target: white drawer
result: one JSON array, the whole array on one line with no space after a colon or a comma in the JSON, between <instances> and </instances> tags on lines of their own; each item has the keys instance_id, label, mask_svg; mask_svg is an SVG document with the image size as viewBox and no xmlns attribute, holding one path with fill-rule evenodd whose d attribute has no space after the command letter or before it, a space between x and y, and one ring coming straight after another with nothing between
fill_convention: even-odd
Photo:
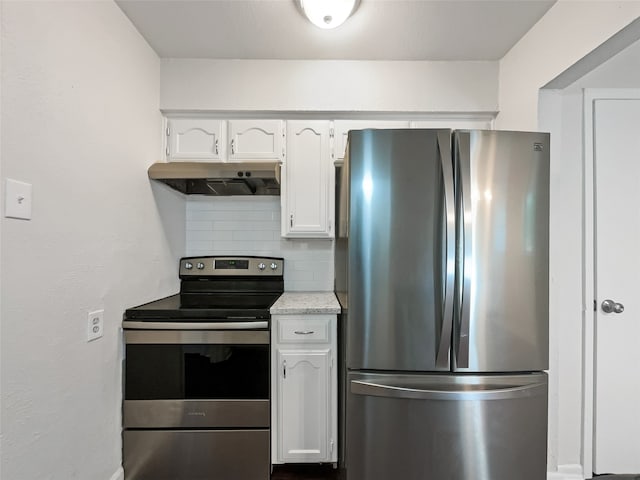
<instances>
[{"instance_id":1,"label":"white drawer","mask_svg":"<svg viewBox=\"0 0 640 480\"><path fill-rule=\"evenodd\" d=\"M302 315L277 319L277 339L278 343L329 343L331 339L330 332L330 328L332 317L331 315Z\"/></svg>"}]
</instances>

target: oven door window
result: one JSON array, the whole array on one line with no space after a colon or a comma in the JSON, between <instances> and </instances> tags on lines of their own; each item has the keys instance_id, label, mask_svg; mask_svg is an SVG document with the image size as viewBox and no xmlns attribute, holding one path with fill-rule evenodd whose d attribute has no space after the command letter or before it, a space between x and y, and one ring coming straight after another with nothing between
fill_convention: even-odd
<instances>
[{"instance_id":1,"label":"oven door window","mask_svg":"<svg viewBox=\"0 0 640 480\"><path fill-rule=\"evenodd\" d=\"M193 345L127 344L126 349L125 368L125 400L192 399L269 399L269 345Z\"/></svg>"}]
</instances>

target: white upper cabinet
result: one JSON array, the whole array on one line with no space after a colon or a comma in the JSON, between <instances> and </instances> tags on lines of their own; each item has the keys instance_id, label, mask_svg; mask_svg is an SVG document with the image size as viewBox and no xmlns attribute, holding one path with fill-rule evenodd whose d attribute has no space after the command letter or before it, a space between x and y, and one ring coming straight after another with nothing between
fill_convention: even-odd
<instances>
[{"instance_id":1,"label":"white upper cabinet","mask_svg":"<svg viewBox=\"0 0 640 480\"><path fill-rule=\"evenodd\" d=\"M392 129L409 128L410 126L409 121L381 120L335 120L334 125L335 136L334 145L334 156L336 160L343 159L346 151L347 138L349 130L358 130L371 128L376 129Z\"/></svg>"},{"instance_id":2,"label":"white upper cabinet","mask_svg":"<svg viewBox=\"0 0 640 480\"><path fill-rule=\"evenodd\" d=\"M323 120L296 120L287 122L287 155L284 163L281 194L282 216L282 235L286 237L306 237L325 238L333 236L333 214L335 179L334 168L330 153L330 122Z\"/></svg>"},{"instance_id":3,"label":"white upper cabinet","mask_svg":"<svg viewBox=\"0 0 640 480\"><path fill-rule=\"evenodd\" d=\"M263 161L282 161L283 157L283 121L279 120L228 120L228 135L229 139L228 146L228 159L230 162L241 161L250 161L254 162Z\"/></svg>"},{"instance_id":4,"label":"white upper cabinet","mask_svg":"<svg viewBox=\"0 0 640 480\"><path fill-rule=\"evenodd\" d=\"M202 117L179 117L167 119L167 161L209 162L213 161L232 162L248 161L253 162L266 162L283 161L283 137L284 129L282 120L227 120Z\"/></svg>"},{"instance_id":5,"label":"white upper cabinet","mask_svg":"<svg viewBox=\"0 0 640 480\"><path fill-rule=\"evenodd\" d=\"M479 130L488 130L493 129L493 121L488 118L470 118L468 119L460 118L458 119L435 119L411 121L411 128L435 129L440 128L470 130L474 129Z\"/></svg>"},{"instance_id":6,"label":"white upper cabinet","mask_svg":"<svg viewBox=\"0 0 640 480\"><path fill-rule=\"evenodd\" d=\"M225 120L200 118L176 118L167 120L167 160L172 161L212 161L224 159L224 153L226 124Z\"/></svg>"}]
</instances>

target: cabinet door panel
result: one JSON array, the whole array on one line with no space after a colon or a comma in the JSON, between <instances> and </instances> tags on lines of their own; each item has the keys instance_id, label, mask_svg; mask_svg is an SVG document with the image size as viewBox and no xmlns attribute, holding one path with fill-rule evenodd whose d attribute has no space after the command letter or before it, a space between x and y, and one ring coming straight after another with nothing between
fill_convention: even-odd
<instances>
[{"instance_id":1,"label":"cabinet door panel","mask_svg":"<svg viewBox=\"0 0 640 480\"><path fill-rule=\"evenodd\" d=\"M284 237L332 237L333 174L329 149L330 141L328 121L288 121L287 126L287 160L285 164L283 185L284 193L282 217Z\"/></svg>"},{"instance_id":2,"label":"cabinet door panel","mask_svg":"<svg viewBox=\"0 0 640 480\"><path fill-rule=\"evenodd\" d=\"M209 161L223 159L225 121L217 119L196 118L196 119L179 118L168 120L169 138L168 161Z\"/></svg>"},{"instance_id":3,"label":"cabinet door panel","mask_svg":"<svg viewBox=\"0 0 640 480\"><path fill-rule=\"evenodd\" d=\"M279 350L277 355L278 375L278 429L280 433L278 449L283 462L320 462L329 460L328 449L330 427L329 423L331 390L330 386L331 358L330 350Z\"/></svg>"},{"instance_id":4,"label":"cabinet door panel","mask_svg":"<svg viewBox=\"0 0 640 480\"><path fill-rule=\"evenodd\" d=\"M336 159L343 159L346 151L347 138L349 130L357 130L370 128L379 129L390 129L409 128L409 121L383 120L336 120L334 123L335 134L334 149L334 155Z\"/></svg>"},{"instance_id":5,"label":"cabinet door panel","mask_svg":"<svg viewBox=\"0 0 640 480\"><path fill-rule=\"evenodd\" d=\"M282 161L282 120L229 120L229 161L240 161L244 160L259 161Z\"/></svg>"}]
</instances>

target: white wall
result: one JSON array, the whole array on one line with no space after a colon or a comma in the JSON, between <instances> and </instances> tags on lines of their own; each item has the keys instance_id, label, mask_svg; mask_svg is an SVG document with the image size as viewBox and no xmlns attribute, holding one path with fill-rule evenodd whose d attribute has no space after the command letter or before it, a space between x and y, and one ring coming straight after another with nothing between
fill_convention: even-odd
<instances>
[{"instance_id":1,"label":"white wall","mask_svg":"<svg viewBox=\"0 0 640 480\"><path fill-rule=\"evenodd\" d=\"M558 466L579 465L581 461L580 435L581 431L581 391L582 299L581 273L582 269L582 157L575 147L582 139L581 95L563 95L551 91L541 102L541 114L540 123L544 130L550 131L552 140L551 160L550 265L550 434L549 468L554 471Z\"/></svg>"},{"instance_id":2,"label":"white wall","mask_svg":"<svg viewBox=\"0 0 640 480\"><path fill-rule=\"evenodd\" d=\"M1 218L1 296L2 478L9 480L107 480L121 476L121 346L120 325L123 309L177 290L176 259L184 253L185 199L150 184L145 169L160 156L161 122L159 111L160 61L112 1L93 2L2 2L2 66L1 133L2 179L11 178L33 183L33 219L29 221ZM87 344L86 313L100 308L105 310L105 337Z\"/></svg>"},{"instance_id":3,"label":"white wall","mask_svg":"<svg viewBox=\"0 0 640 480\"><path fill-rule=\"evenodd\" d=\"M334 282L333 267L333 239L285 239L281 237L280 213L280 197L263 196L219 197L194 196L189 199L187 206L187 255L194 256L217 254L269 256L283 257L285 261L285 289L289 291L333 291Z\"/></svg>"},{"instance_id":4,"label":"white wall","mask_svg":"<svg viewBox=\"0 0 640 480\"><path fill-rule=\"evenodd\" d=\"M599 46L613 35L640 16L640 1L588 0L559 0L547 13L500 61L499 86L499 114L496 121L496 128L503 129L536 130L538 126L537 115L539 89L576 63L580 59Z\"/></svg>"},{"instance_id":5,"label":"white wall","mask_svg":"<svg viewBox=\"0 0 640 480\"><path fill-rule=\"evenodd\" d=\"M590 449L589 445L582 445L583 385L583 372L589 368L583 362L584 310L590 308L588 297L583 302L583 256L589 253L584 252L582 234L584 218L583 211L584 154L583 141L583 88L614 88L637 87L640 83L640 42L637 42L563 90L542 90L540 105L540 127L552 132L552 156L551 275L551 333L558 343L551 360L551 382L555 387L555 393L550 406L554 413L551 443L556 445L555 459L560 468L573 466L580 473L585 453L583 449Z\"/></svg>"},{"instance_id":6,"label":"white wall","mask_svg":"<svg viewBox=\"0 0 640 480\"><path fill-rule=\"evenodd\" d=\"M585 88L638 88L640 85L640 41L637 41L599 67L593 70L565 89L563 93L576 93L580 92ZM640 30L640 24L637 29Z\"/></svg>"},{"instance_id":7,"label":"white wall","mask_svg":"<svg viewBox=\"0 0 640 480\"><path fill-rule=\"evenodd\" d=\"M179 110L250 111L415 112L493 112L497 110L498 62L316 61L239 60L162 59L161 108L165 111Z\"/></svg>"}]
</instances>

